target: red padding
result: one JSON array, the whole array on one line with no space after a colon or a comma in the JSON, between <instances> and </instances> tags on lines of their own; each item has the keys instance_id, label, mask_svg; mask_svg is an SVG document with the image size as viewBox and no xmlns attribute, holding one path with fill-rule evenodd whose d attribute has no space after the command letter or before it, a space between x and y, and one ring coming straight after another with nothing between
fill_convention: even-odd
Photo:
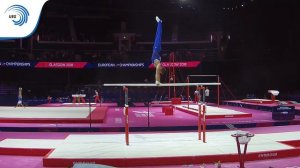
<instances>
[{"instance_id":1,"label":"red padding","mask_svg":"<svg viewBox=\"0 0 300 168\"><path fill-rule=\"evenodd\" d=\"M0 155L13 155L30 156L44 156L52 149L43 149L27 148L6 148L0 147Z\"/></svg>"},{"instance_id":2,"label":"red padding","mask_svg":"<svg viewBox=\"0 0 300 168\"><path fill-rule=\"evenodd\" d=\"M225 155L216 155L194 156L188 156L166 157L160 157L138 158L110 158L106 159L96 158L92 159L76 158L46 158L48 157L43 158L43 166L48 167L68 167L73 166L73 162L80 162L91 163L102 164L119 167L124 167L143 166L147 165L147 166L170 165L170 164L174 165L195 164L210 163L214 163L219 161L224 162L238 162L238 154L227 154ZM287 149L289 150L267 151L263 152L251 153L247 154L246 160L256 160L271 159L287 157L296 156L300 155L300 149Z\"/></svg>"},{"instance_id":3,"label":"red padding","mask_svg":"<svg viewBox=\"0 0 300 168\"><path fill-rule=\"evenodd\" d=\"M181 104L181 98L172 98L171 100L172 104Z\"/></svg>"},{"instance_id":4,"label":"red padding","mask_svg":"<svg viewBox=\"0 0 300 168\"><path fill-rule=\"evenodd\" d=\"M90 123L90 121L92 122L93 123L103 123L106 116L106 114L108 107L96 107L92 113L91 113L92 115L91 120L90 119L90 115L89 115L85 118L0 118L0 123Z\"/></svg>"},{"instance_id":5,"label":"red padding","mask_svg":"<svg viewBox=\"0 0 300 168\"><path fill-rule=\"evenodd\" d=\"M239 118L252 117L252 114L250 113L236 114L232 114L216 115L208 115L206 112L206 119L210 119L225 118ZM192 108L188 109L183 107L176 107L176 109L181 110L179 111L185 112L192 115L198 116L198 113L192 111L196 110L194 109L190 109Z\"/></svg>"},{"instance_id":6,"label":"red padding","mask_svg":"<svg viewBox=\"0 0 300 168\"><path fill-rule=\"evenodd\" d=\"M300 140L293 140L291 141L283 141L279 143L281 143L295 147L300 147Z\"/></svg>"}]
</instances>

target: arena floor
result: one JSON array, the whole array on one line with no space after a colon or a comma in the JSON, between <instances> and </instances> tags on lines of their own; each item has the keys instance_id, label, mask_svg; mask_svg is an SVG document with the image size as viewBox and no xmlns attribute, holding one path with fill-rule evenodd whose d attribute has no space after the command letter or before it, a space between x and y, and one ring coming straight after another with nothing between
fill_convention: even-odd
<instances>
[{"instance_id":1,"label":"arena floor","mask_svg":"<svg viewBox=\"0 0 300 168\"><path fill-rule=\"evenodd\" d=\"M249 131L256 135L251 139L248 148L247 161L256 166L262 159L272 163L269 159L282 160L282 164L291 166L300 165L296 158L300 155L300 128L297 124L300 120L298 115L291 121L273 121L272 112L233 106L222 105L218 106L211 104L207 107L207 125L206 144L198 140L198 134L195 130L198 122L198 105L191 104L187 110L187 104L179 105L174 105L173 115L167 115L161 110L170 104L164 104L147 107L143 106L129 107L129 147L125 142L124 127L125 119L123 113L123 108L112 104L100 104L57 104L47 104L36 107L0 107L0 125L1 129L23 130L35 128L33 132L24 133L18 132L3 132L0 138L0 160L2 157L4 162L0 162L0 167L7 167L7 161L20 157L32 159L31 164L36 164L40 167L69 167L78 162L95 163L121 167L139 167L144 166L175 167L179 165L193 165L212 164L217 161L221 161L225 165L237 165L238 158L235 139L230 136L238 130ZM101 114L104 123L97 122L93 123L81 123L74 119L89 121L89 119L96 118ZM53 132L49 133L35 132L44 129L60 131L67 129L67 133ZM90 128L95 128L94 132L78 132L82 128ZM68 130L79 128L74 134ZM289 159L293 160L290 165L285 162ZM283 123L290 126L275 126ZM11 122L5 122L8 118ZM253 128L247 128L250 124ZM159 132L152 130L161 130Z\"/></svg>"}]
</instances>

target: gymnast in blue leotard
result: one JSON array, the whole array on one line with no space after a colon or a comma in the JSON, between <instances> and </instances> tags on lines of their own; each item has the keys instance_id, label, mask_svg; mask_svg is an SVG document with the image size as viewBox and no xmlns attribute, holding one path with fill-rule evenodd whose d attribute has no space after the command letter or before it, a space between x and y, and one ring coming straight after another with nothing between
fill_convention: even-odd
<instances>
[{"instance_id":1,"label":"gymnast in blue leotard","mask_svg":"<svg viewBox=\"0 0 300 168\"><path fill-rule=\"evenodd\" d=\"M158 86L160 83L160 76L162 72L163 67L161 65L161 56L160 58L161 45L162 27L162 20L160 20L158 16L156 16L157 26L156 34L154 43L153 47L153 51L152 55L151 60L154 65L156 69L155 78L155 82Z\"/></svg>"}]
</instances>

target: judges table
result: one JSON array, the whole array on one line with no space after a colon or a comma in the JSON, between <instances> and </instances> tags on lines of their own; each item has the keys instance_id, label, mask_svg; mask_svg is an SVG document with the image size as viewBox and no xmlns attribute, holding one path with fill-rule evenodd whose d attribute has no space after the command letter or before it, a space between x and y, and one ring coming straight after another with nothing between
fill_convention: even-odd
<instances>
[{"instance_id":1,"label":"judges table","mask_svg":"<svg viewBox=\"0 0 300 168\"><path fill-rule=\"evenodd\" d=\"M73 99L72 102L73 103L77 103L75 102L80 103L85 103L86 102L84 98L86 97L86 94L72 94Z\"/></svg>"}]
</instances>

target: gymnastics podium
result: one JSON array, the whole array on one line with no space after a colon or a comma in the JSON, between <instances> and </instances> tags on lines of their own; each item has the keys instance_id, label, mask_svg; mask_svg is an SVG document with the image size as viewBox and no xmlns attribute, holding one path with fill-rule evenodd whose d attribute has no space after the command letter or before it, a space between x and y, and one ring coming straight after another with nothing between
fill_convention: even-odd
<instances>
[{"instance_id":1,"label":"gymnastics podium","mask_svg":"<svg viewBox=\"0 0 300 168\"><path fill-rule=\"evenodd\" d=\"M171 98L171 102L174 106L175 105L181 104L181 98Z\"/></svg>"},{"instance_id":2,"label":"gymnastics podium","mask_svg":"<svg viewBox=\"0 0 300 168\"><path fill-rule=\"evenodd\" d=\"M173 112L174 110L172 106L163 106L162 108L162 112L166 115L173 115Z\"/></svg>"}]
</instances>

